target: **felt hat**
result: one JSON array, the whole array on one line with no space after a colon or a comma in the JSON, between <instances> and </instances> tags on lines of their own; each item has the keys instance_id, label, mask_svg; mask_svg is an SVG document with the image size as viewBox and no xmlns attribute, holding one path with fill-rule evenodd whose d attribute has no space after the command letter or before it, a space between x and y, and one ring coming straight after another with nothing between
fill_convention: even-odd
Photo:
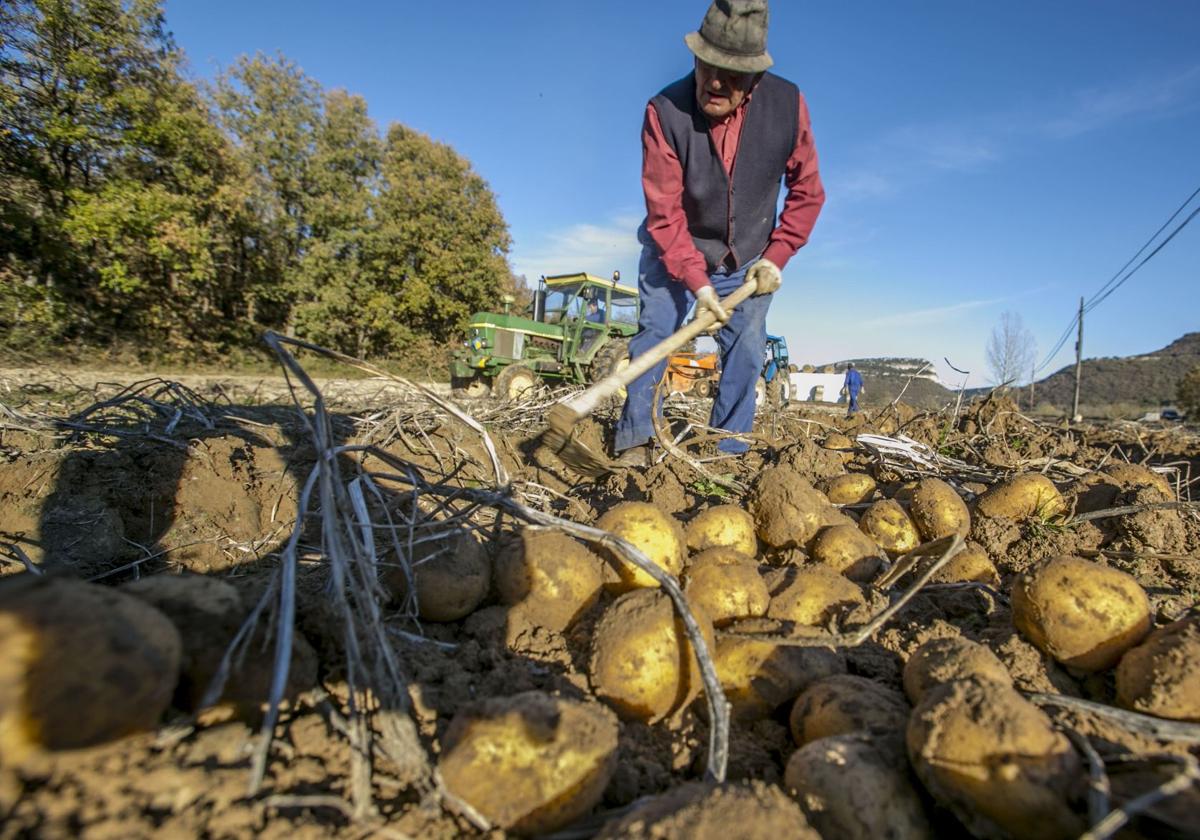
<instances>
[{"instance_id":1,"label":"felt hat","mask_svg":"<svg viewBox=\"0 0 1200 840\"><path fill-rule=\"evenodd\" d=\"M739 73L759 73L772 66L773 60L766 49L768 22L768 0L713 0L698 31L685 35L685 43L696 57L712 66Z\"/></svg>"}]
</instances>

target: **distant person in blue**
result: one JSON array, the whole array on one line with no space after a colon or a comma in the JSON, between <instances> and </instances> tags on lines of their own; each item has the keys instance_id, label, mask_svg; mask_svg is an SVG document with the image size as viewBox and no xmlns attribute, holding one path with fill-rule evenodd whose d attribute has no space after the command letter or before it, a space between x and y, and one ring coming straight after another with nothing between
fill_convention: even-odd
<instances>
[{"instance_id":1,"label":"distant person in blue","mask_svg":"<svg viewBox=\"0 0 1200 840\"><path fill-rule=\"evenodd\" d=\"M864 392L862 375L855 369L854 363L849 362L844 382L843 389L848 398L848 408L847 417L851 416L859 410L857 399L860 393Z\"/></svg>"}]
</instances>

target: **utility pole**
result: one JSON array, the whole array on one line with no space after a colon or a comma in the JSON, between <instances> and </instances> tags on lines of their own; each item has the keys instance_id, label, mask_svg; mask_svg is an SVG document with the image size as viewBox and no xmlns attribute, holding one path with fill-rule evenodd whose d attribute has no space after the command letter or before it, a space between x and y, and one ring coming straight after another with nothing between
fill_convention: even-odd
<instances>
[{"instance_id":1,"label":"utility pole","mask_svg":"<svg viewBox=\"0 0 1200 840\"><path fill-rule=\"evenodd\" d=\"M1081 296L1078 317L1078 330L1076 346L1076 360L1074 394L1071 422L1075 422L1079 415L1080 382L1082 365L1083 317L1084 313L1084 298Z\"/></svg>"}]
</instances>

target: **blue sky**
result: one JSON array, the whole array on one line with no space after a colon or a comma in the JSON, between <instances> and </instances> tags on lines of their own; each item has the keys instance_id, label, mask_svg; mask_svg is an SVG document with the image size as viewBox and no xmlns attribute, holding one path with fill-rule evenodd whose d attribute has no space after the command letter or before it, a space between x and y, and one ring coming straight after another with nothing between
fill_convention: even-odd
<instances>
[{"instance_id":1,"label":"blue sky","mask_svg":"<svg viewBox=\"0 0 1200 840\"><path fill-rule=\"evenodd\" d=\"M848 357L919 356L935 361L946 382L961 381L941 360L971 371L972 386L988 382L984 345L1003 311L1018 313L1037 339L1040 363L1071 321L1081 296L1091 297L1200 184L1200 4L1191 0L1017 0L998 4L957 0L774 0L769 41L777 72L797 83L809 101L828 199L810 243L788 266L767 327L786 336L795 361L819 363ZM633 233L642 214L639 129L646 99L692 66L682 37L699 26L706 0L520 0L283 2L275 0L166 0L167 21L198 79L211 77L242 54L282 52L323 85L362 94L380 128L399 121L456 148L492 186L513 235L512 266L528 277L580 270L636 277L638 247ZM1085 318L1085 357L1127 355L1156 350L1185 332L1200 330L1200 218ZM1073 360L1073 338L1038 375L1045 376Z\"/></svg>"}]
</instances>

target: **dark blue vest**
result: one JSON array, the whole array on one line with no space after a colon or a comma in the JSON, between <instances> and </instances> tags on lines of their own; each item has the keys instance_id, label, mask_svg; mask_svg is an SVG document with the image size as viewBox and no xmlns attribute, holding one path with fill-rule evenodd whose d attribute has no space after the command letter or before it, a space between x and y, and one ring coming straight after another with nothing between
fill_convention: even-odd
<instances>
[{"instance_id":1,"label":"dark blue vest","mask_svg":"<svg viewBox=\"0 0 1200 840\"><path fill-rule=\"evenodd\" d=\"M722 264L734 269L761 255L775 226L780 184L797 141L799 90L793 83L767 72L759 81L747 106L736 155L732 185L710 137L708 119L696 103L694 72L672 84L652 99L665 137L682 163L684 180L683 207L693 241L707 261L710 274Z\"/></svg>"}]
</instances>

